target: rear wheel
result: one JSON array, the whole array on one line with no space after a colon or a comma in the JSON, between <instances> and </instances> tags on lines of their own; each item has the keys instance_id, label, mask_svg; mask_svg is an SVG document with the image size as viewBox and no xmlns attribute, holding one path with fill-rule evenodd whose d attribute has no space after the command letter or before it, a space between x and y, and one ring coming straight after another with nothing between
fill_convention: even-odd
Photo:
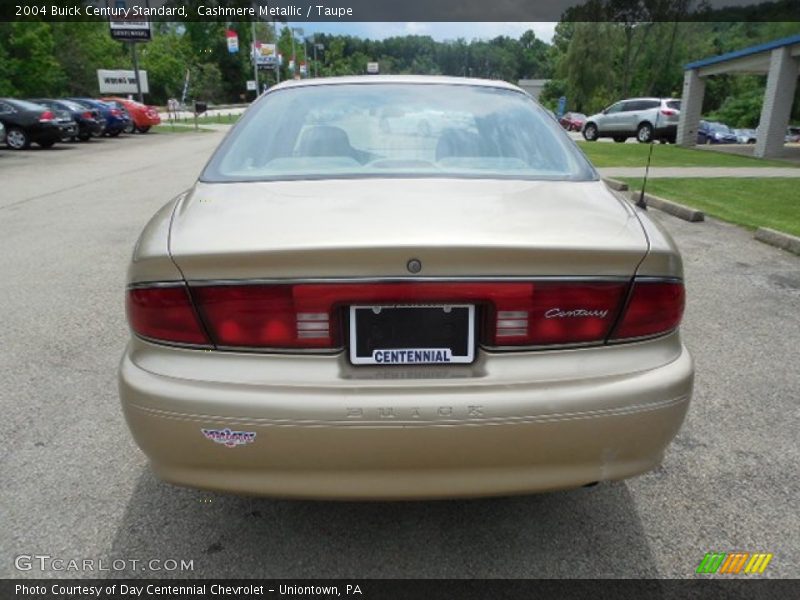
<instances>
[{"instance_id":1,"label":"rear wheel","mask_svg":"<svg viewBox=\"0 0 800 600\"><path fill-rule=\"evenodd\" d=\"M29 137L25 131L19 128L12 128L8 130L6 137L6 143L9 148L16 150L20 150L28 148L31 142Z\"/></svg>"},{"instance_id":2,"label":"rear wheel","mask_svg":"<svg viewBox=\"0 0 800 600\"><path fill-rule=\"evenodd\" d=\"M108 134L111 137L117 137L122 132L119 130L112 130L114 131L109 131Z\"/></svg>"},{"instance_id":3,"label":"rear wheel","mask_svg":"<svg viewBox=\"0 0 800 600\"><path fill-rule=\"evenodd\" d=\"M596 141L598 138L598 133L597 126L593 123L588 123L584 128L583 133L583 137L588 141Z\"/></svg>"},{"instance_id":4,"label":"rear wheel","mask_svg":"<svg viewBox=\"0 0 800 600\"><path fill-rule=\"evenodd\" d=\"M127 134L134 134L137 128L135 124L134 124L132 120L130 123L125 126L124 131Z\"/></svg>"},{"instance_id":5,"label":"rear wheel","mask_svg":"<svg viewBox=\"0 0 800 600\"><path fill-rule=\"evenodd\" d=\"M613 140L617 143L623 143L625 142L627 138L622 136L614 136Z\"/></svg>"},{"instance_id":6,"label":"rear wheel","mask_svg":"<svg viewBox=\"0 0 800 600\"><path fill-rule=\"evenodd\" d=\"M87 131L88 132L82 132L78 134L78 139L81 141L87 141L91 138L91 134Z\"/></svg>"},{"instance_id":7,"label":"rear wheel","mask_svg":"<svg viewBox=\"0 0 800 600\"><path fill-rule=\"evenodd\" d=\"M652 141L653 135L653 130L652 126L648 123L643 123L638 126L636 137L638 142L643 143L648 143Z\"/></svg>"},{"instance_id":8,"label":"rear wheel","mask_svg":"<svg viewBox=\"0 0 800 600\"><path fill-rule=\"evenodd\" d=\"M55 140L45 140L47 141L42 141L38 142L38 145L42 148L48 148L52 147L55 143Z\"/></svg>"},{"instance_id":9,"label":"rear wheel","mask_svg":"<svg viewBox=\"0 0 800 600\"><path fill-rule=\"evenodd\" d=\"M151 127L149 126L143 126L137 128L139 132L143 134L148 132L149 131Z\"/></svg>"}]
</instances>

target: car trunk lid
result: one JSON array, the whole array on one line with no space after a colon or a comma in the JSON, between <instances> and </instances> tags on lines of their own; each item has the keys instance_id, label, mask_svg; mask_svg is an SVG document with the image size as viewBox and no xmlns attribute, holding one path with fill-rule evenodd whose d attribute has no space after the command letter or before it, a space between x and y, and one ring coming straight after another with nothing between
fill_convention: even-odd
<instances>
[{"instance_id":1,"label":"car trunk lid","mask_svg":"<svg viewBox=\"0 0 800 600\"><path fill-rule=\"evenodd\" d=\"M340 180L230 183L199 183L176 209L171 229L170 252L187 280L240 280L277 278L410 277L408 262L414 258L422 262L417 277L602 276L631 276L648 249L647 239L633 210L609 191L601 181L580 182L454 179L344 179Z\"/></svg>"}]
</instances>

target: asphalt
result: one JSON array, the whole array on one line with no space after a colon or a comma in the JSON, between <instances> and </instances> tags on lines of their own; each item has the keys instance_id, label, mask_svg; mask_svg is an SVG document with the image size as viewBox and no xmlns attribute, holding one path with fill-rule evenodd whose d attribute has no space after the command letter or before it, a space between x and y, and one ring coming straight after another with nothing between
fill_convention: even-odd
<instances>
[{"instance_id":1,"label":"asphalt","mask_svg":"<svg viewBox=\"0 0 800 600\"><path fill-rule=\"evenodd\" d=\"M800 493L798 427L800 412L800 259L752 239L750 232L711 219L695 225L650 211L676 238L685 258L688 304L683 334L697 365L696 393L686 422L660 469L629 481L552 494L483 500L400 503L344 503L280 501L215 494L173 487L156 480L126 430L116 395L116 367L128 335L123 312L124 273L138 233L156 209L191 183L222 136L221 132L139 135L19 153L0 149L0 259L2 323L0 330L0 447L0 577L109 576L110 572L17 571L14 557L39 553L62 559L193 560L194 570L166 575L212 577L691 577L706 551L764 551L775 555L763 577L800 577ZM150 576L153 572L125 570L117 575Z\"/></svg>"}]
</instances>

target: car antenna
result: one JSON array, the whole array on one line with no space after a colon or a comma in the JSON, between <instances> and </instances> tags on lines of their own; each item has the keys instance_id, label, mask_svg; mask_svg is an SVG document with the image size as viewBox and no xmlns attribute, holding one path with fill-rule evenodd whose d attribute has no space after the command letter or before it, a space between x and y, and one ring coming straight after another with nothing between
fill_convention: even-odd
<instances>
[{"instance_id":1,"label":"car antenna","mask_svg":"<svg viewBox=\"0 0 800 600\"><path fill-rule=\"evenodd\" d=\"M650 141L650 145L645 173L639 197L635 204L639 208L647 211L647 204L645 198L645 193L653 151L653 148L655 144L655 137L657 130L657 125L661 109L660 102L659 100L659 109L656 113L656 117L652 136Z\"/></svg>"}]
</instances>

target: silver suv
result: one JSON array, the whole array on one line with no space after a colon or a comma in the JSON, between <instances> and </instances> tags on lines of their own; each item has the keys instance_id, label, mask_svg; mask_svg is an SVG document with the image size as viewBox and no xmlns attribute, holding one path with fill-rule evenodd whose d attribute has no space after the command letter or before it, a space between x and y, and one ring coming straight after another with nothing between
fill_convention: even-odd
<instances>
[{"instance_id":1,"label":"silver suv","mask_svg":"<svg viewBox=\"0 0 800 600\"><path fill-rule=\"evenodd\" d=\"M608 107L600 113L588 117L582 131L584 138L588 141L595 141L602 137L611 137L616 142L624 142L630 137L635 137L640 143L647 143L655 140L675 142L681 105L681 100L669 98L634 98L620 101Z\"/></svg>"}]
</instances>

